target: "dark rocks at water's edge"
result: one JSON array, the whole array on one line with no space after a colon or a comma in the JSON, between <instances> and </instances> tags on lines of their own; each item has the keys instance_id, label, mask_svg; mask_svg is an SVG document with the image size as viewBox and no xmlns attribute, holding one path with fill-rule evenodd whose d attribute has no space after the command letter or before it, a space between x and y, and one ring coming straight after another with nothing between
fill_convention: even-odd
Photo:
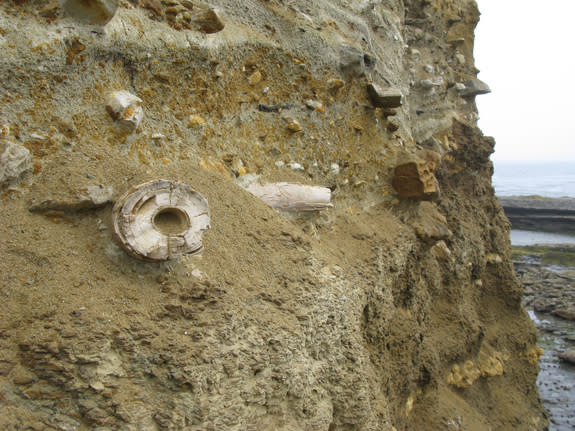
<instances>
[{"instance_id":1,"label":"dark rocks at water's edge","mask_svg":"<svg viewBox=\"0 0 575 431\"><path fill-rule=\"evenodd\" d=\"M511 196L509 197L498 197L499 201L504 210L506 215L512 223L513 229L519 229L575 235L575 198L547 198L539 196Z\"/></svg>"},{"instance_id":2,"label":"dark rocks at water's edge","mask_svg":"<svg viewBox=\"0 0 575 431\"><path fill-rule=\"evenodd\" d=\"M549 317L536 321L539 331L561 338L564 345L556 352L559 359L570 364L575 364L575 351L571 344L575 342L575 327L572 322L575 322L575 247L571 246L562 245L558 246L542 246L514 247L514 265L516 274L524 286L523 306L528 310L554 317L555 319ZM561 325L553 324L550 320L566 323Z\"/></svg>"},{"instance_id":3,"label":"dark rocks at water's edge","mask_svg":"<svg viewBox=\"0 0 575 431\"><path fill-rule=\"evenodd\" d=\"M549 313L561 318L568 320L575 320L575 272L560 273L547 269L540 265L515 262L515 269L518 276L522 282L525 288L525 292L523 300L523 304L526 308L542 313Z\"/></svg>"},{"instance_id":4,"label":"dark rocks at water's edge","mask_svg":"<svg viewBox=\"0 0 575 431\"><path fill-rule=\"evenodd\" d=\"M575 365L575 348L559 354L558 356L562 361Z\"/></svg>"},{"instance_id":5,"label":"dark rocks at water's edge","mask_svg":"<svg viewBox=\"0 0 575 431\"><path fill-rule=\"evenodd\" d=\"M513 260L516 274L524 286L523 304L532 317L538 332L538 344L543 350L539 365L539 371L537 383L539 394L548 412L551 431L571 430L575 421L572 406L575 395L575 387L572 383L575 372L575 247L566 245L513 247Z\"/></svg>"}]
</instances>

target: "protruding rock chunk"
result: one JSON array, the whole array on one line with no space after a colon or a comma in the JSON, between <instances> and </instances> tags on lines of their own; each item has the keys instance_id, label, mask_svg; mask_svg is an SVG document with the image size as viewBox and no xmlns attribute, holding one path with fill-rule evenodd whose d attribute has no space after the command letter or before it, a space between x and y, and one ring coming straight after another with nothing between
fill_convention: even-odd
<instances>
[{"instance_id":1,"label":"protruding rock chunk","mask_svg":"<svg viewBox=\"0 0 575 431\"><path fill-rule=\"evenodd\" d=\"M395 168L395 174L391 184L400 198L412 198L420 200L432 200L438 197L439 191L436 179L434 173L436 166L436 161L421 161L417 162L411 162L400 165Z\"/></svg>"},{"instance_id":2,"label":"protruding rock chunk","mask_svg":"<svg viewBox=\"0 0 575 431\"><path fill-rule=\"evenodd\" d=\"M30 151L22 145L9 141L0 142L0 185L11 182L17 179L32 167Z\"/></svg>"},{"instance_id":3,"label":"protruding rock chunk","mask_svg":"<svg viewBox=\"0 0 575 431\"><path fill-rule=\"evenodd\" d=\"M374 83L370 83L367 88L368 94L372 103L374 107L383 108L396 108L402 105L402 94L400 90L392 88L388 88L384 89Z\"/></svg>"},{"instance_id":4,"label":"protruding rock chunk","mask_svg":"<svg viewBox=\"0 0 575 431\"><path fill-rule=\"evenodd\" d=\"M71 17L85 23L95 25L105 25L112 19L116 12L120 0L60 0L61 8Z\"/></svg>"},{"instance_id":5,"label":"protruding rock chunk","mask_svg":"<svg viewBox=\"0 0 575 431\"><path fill-rule=\"evenodd\" d=\"M135 131L143 118L143 110L141 106L142 100L138 97L125 90L120 90L112 93L109 97L106 107L106 109L112 118L117 121L122 128L130 132Z\"/></svg>"},{"instance_id":6,"label":"protruding rock chunk","mask_svg":"<svg viewBox=\"0 0 575 431\"><path fill-rule=\"evenodd\" d=\"M224 29L225 25L219 13L215 9L211 8L198 8L197 12L191 13L191 23L195 29L204 33L210 34L218 32Z\"/></svg>"},{"instance_id":7,"label":"protruding rock chunk","mask_svg":"<svg viewBox=\"0 0 575 431\"><path fill-rule=\"evenodd\" d=\"M67 199L51 199L45 200L38 204L31 206L29 210L32 212L47 212L54 211L73 212L90 209L98 208L112 202L114 191L112 186L94 185L80 189L76 195Z\"/></svg>"},{"instance_id":8,"label":"protruding rock chunk","mask_svg":"<svg viewBox=\"0 0 575 431\"><path fill-rule=\"evenodd\" d=\"M484 82L478 79L469 79L462 84L466 87L459 91L459 95L466 97L479 95L486 94L490 93L491 91L488 85Z\"/></svg>"}]
</instances>

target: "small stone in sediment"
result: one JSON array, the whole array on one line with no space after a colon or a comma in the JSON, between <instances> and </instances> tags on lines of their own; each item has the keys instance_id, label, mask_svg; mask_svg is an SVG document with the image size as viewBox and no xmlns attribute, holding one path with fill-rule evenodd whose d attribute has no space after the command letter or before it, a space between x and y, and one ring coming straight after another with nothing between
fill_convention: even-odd
<instances>
[{"instance_id":1,"label":"small stone in sediment","mask_svg":"<svg viewBox=\"0 0 575 431\"><path fill-rule=\"evenodd\" d=\"M201 116L196 114L192 114L189 118L188 127L195 128L199 128L204 126L206 122L206 120L202 117Z\"/></svg>"},{"instance_id":2,"label":"small stone in sediment","mask_svg":"<svg viewBox=\"0 0 575 431\"><path fill-rule=\"evenodd\" d=\"M321 113L325 112L325 109L323 103L319 101L315 101L313 100L309 99L305 101L305 104L308 109L314 110Z\"/></svg>"},{"instance_id":3,"label":"small stone in sediment","mask_svg":"<svg viewBox=\"0 0 575 431\"><path fill-rule=\"evenodd\" d=\"M293 132L298 132L302 130L304 130L303 129L299 121L291 117L287 116L282 118L286 123L289 130Z\"/></svg>"},{"instance_id":4,"label":"small stone in sediment","mask_svg":"<svg viewBox=\"0 0 575 431\"><path fill-rule=\"evenodd\" d=\"M458 90L460 91L460 95L464 97L481 95L490 93L491 91L488 85L484 82L478 79L473 78L466 81L464 83L465 88L462 90Z\"/></svg>"},{"instance_id":5,"label":"small stone in sediment","mask_svg":"<svg viewBox=\"0 0 575 431\"><path fill-rule=\"evenodd\" d=\"M60 4L65 13L73 18L88 24L97 25L105 25L112 19L116 12L120 0L92 0L88 1L84 0L60 0Z\"/></svg>"},{"instance_id":6,"label":"small stone in sediment","mask_svg":"<svg viewBox=\"0 0 575 431\"><path fill-rule=\"evenodd\" d=\"M330 79L328 82L330 88L335 89L339 89L344 87L345 86L345 82L341 79L335 78L334 79Z\"/></svg>"},{"instance_id":7,"label":"small stone in sediment","mask_svg":"<svg viewBox=\"0 0 575 431\"><path fill-rule=\"evenodd\" d=\"M251 74L248 78L248 81L251 86L253 86L259 83L262 79L262 75L260 71L258 70L257 70Z\"/></svg>"},{"instance_id":8,"label":"small stone in sediment","mask_svg":"<svg viewBox=\"0 0 575 431\"><path fill-rule=\"evenodd\" d=\"M298 171L302 171L306 169L300 164L296 162L293 162L289 164L289 167L293 170Z\"/></svg>"},{"instance_id":9,"label":"small stone in sediment","mask_svg":"<svg viewBox=\"0 0 575 431\"><path fill-rule=\"evenodd\" d=\"M9 135L10 131L9 125L3 124L1 125L0 126L0 138L5 138Z\"/></svg>"},{"instance_id":10,"label":"small stone in sediment","mask_svg":"<svg viewBox=\"0 0 575 431\"><path fill-rule=\"evenodd\" d=\"M503 262L503 258L499 255L494 253L488 253L486 257L487 263L492 264L499 264Z\"/></svg>"},{"instance_id":11,"label":"small stone in sediment","mask_svg":"<svg viewBox=\"0 0 575 431\"><path fill-rule=\"evenodd\" d=\"M180 4L190 10L192 10L194 9L194 5L192 1L190 0L180 0Z\"/></svg>"},{"instance_id":12,"label":"small stone in sediment","mask_svg":"<svg viewBox=\"0 0 575 431\"><path fill-rule=\"evenodd\" d=\"M369 97L374 107L385 108L396 108L402 105L402 95L400 90L392 88L388 88L384 89L374 83L368 85L367 89Z\"/></svg>"},{"instance_id":13,"label":"small stone in sediment","mask_svg":"<svg viewBox=\"0 0 575 431\"><path fill-rule=\"evenodd\" d=\"M83 210L99 208L113 201L114 190L112 186L97 185L93 185L79 189L76 195L72 196L68 199L61 199L57 200L51 199L45 200L38 204L33 205L28 209L32 212L36 212L45 213L53 211L74 212Z\"/></svg>"},{"instance_id":14,"label":"small stone in sediment","mask_svg":"<svg viewBox=\"0 0 575 431\"><path fill-rule=\"evenodd\" d=\"M195 29L204 33L210 34L218 32L224 29L225 25L218 11L214 9L210 8L204 8L206 9L201 9L197 12L191 14L190 17L191 22L194 28Z\"/></svg>"},{"instance_id":15,"label":"small stone in sediment","mask_svg":"<svg viewBox=\"0 0 575 431\"><path fill-rule=\"evenodd\" d=\"M120 90L110 94L106 107L107 111L110 115L122 128L131 132L135 131L143 118L143 110L141 106L142 100L138 97L125 90Z\"/></svg>"},{"instance_id":16,"label":"small stone in sediment","mask_svg":"<svg viewBox=\"0 0 575 431\"><path fill-rule=\"evenodd\" d=\"M32 168L30 151L25 147L10 141L5 142L0 142L0 184L8 183L18 179L26 172Z\"/></svg>"},{"instance_id":17,"label":"small stone in sediment","mask_svg":"<svg viewBox=\"0 0 575 431\"><path fill-rule=\"evenodd\" d=\"M400 126L399 122L398 121L394 119L390 119L387 124L386 127L387 130L392 133L398 130Z\"/></svg>"}]
</instances>

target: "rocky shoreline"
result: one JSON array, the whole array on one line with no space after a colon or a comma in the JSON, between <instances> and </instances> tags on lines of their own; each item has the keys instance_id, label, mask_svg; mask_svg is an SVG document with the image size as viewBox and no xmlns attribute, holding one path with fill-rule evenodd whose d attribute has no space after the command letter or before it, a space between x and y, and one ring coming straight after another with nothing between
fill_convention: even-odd
<instances>
[{"instance_id":1,"label":"rocky shoreline","mask_svg":"<svg viewBox=\"0 0 575 431\"><path fill-rule=\"evenodd\" d=\"M524 287L523 305L528 311L538 329L538 344L544 351L540 361L540 370L537 382L540 396L548 412L551 431L563 431L572 430L575 425L575 416L570 407L575 401L575 387L573 383L575 375L575 246L563 245L513 247L513 258L515 270Z\"/></svg>"},{"instance_id":2,"label":"rocky shoreline","mask_svg":"<svg viewBox=\"0 0 575 431\"><path fill-rule=\"evenodd\" d=\"M540 246L536 247L516 247L515 250L518 260L514 261L516 273L522 282L525 288L523 303L526 308L537 312L548 313L567 320L575 320L575 269L556 263L545 263L543 259L551 257L568 257L575 254L575 247L571 246L545 247Z\"/></svg>"},{"instance_id":3,"label":"rocky shoreline","mask_svg":"<svg viewBox=\"0 0 575 431\"><path fill-rule=\"evenodd\" d=\"M514 229L519 229L568 234L575 234L575 199L571 198L548 198L535 195L536 196L520 196L498 197L499 201L504 210L506 215L512 223Z\"/></svg>"}]
</instances>

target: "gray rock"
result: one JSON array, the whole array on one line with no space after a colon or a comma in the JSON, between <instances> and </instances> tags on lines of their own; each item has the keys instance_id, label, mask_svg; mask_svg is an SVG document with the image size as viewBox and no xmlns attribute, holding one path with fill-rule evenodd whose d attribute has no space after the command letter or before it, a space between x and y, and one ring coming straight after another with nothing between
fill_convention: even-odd
<instances>
[{"instance_id":1,"label":"gray rock","mask_svg":"<svg viewBox=\"0 0 575 431\"><path fill-rule=\"evenodd\" d=\"M459 94L464 97L474 96L478 95L487 94L491 92L489 86L484 82L478 79L471 79L463 82L465 88L459 91Z\"/></svg>"},{"instance_id":2,"label":"gray rock","mask_svg":"<svg viewBox=\"0 0 575 431\"><path fill-rule=\"evenodd\" d=\"M426 79L419 81L419 85L424 88L429 89L436 87L442 86L444 83L444 79L440 77L434 80L430 79Z\"/></svg>"},{"instance_id":3,"label":"gray rock","mask_svg":"<svg viewBox=\"0 0 575 431\"><path fill-rule=\"evenodd\" d=\"M357 48L343 43L340 48L340 66L343 72L353 76L364 76L366 72L370 72L375 66L375 59Z\"/></svg>"},{"instance_id":4,"label":"gray rock","mask_svg":"<svg viewBox=\"0 0 575 431\"><path fill-rule=\"evenodd\" d=\"M40 212L57 211L72 212L101 207L112 201L113 194L114 192L113 187L106 187L102 185L92 185L79 190L77 196L74 197L67 200L56 200L52 199L46 200L36 205L31 206L29 210L32 212Z\"/></svg>"},{"instance_id":5,"label":"gray rock","mask_svg":"<svg viewBox=\"0 0 575 431\"><path fill-rule=\"evenodd\" d=\"M83 0L60 0L61 7L66 13L68 15L77 20L87 24L98 25L105 25L112 19L116 12L120 0L93 0L89 1Z\"/></svg>"},{"instance_id":6,"label":"gray rock","mask_svg":"<svg viewBox=\"0 0 575 431\"><path fill-rule=\"evenodd\" d=\"M367 88L368 94L373 106L381 108L396 108L402 105L402 94L400 90L393 88L388 88L384 89L374 83L370 83Z\"/></svg>"},{"instance_id":7,"label":"gray rock","mask_svg":"<svg viewBox=\"0 0 575 431\"><path fill-rule=\"evenodd\" d=\"M191 21L193 26L196 30L207 34L211 34L222 31L225 26L224 22L219 12L215 9L208 7L200 8L199 7L199 11L191 14Z\"/></svg>"},{"instance_id":8,"label":"gray rock","mask_svg":"<svg viewBox=\"0 0 575 431\"><path fill-rule=\"evenodd\" d=\"M0 143L0 184L8 183L18 179L22 175L32 168L30 151L23 146L7 140L4 144Z\"/></svg>"},{"instance_id":9,"label":"gray rock","mask_svg":"<svg viewBox=\"0 0 575 431\"><path fill-rule=\"evenodd\" d=\"M562 361L575 365L575 349L571 349L557 355Z\"/></svg>"},{"instance_id":10,"label":"gray rock","mask_svg":"<svg viewBox=\"0 0 575 431\"><path fill-rule=\"evenodd\" d=\"M554 310L552 314L553 314L567 320L575 320L575 307L562 307Z\"/></svg>"}]
</instances>

